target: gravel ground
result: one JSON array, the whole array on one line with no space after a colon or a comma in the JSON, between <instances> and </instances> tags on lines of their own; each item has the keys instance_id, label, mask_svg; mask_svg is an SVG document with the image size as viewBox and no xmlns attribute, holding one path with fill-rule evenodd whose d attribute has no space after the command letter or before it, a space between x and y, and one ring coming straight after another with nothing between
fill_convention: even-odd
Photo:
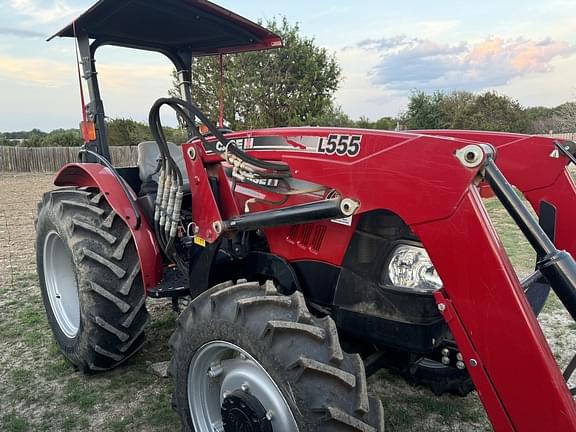
<instances>
[{"instance_id":1,"label":"gravel ground","mask_svg":"<svg viewBox=\"0 0 576 432\"><path fill-rule=\"evenodd\" d=\"M143 351L116 371L86 377L72 370L61 356L52 340L40 298L35 267L33 223L36 211L36 204L44 191L52 189L50 174L0 174L0 430L5 431L160 431L179 430L179 421L170 409L171 384L151 371L150 365L169 359L167 341L174 327L175 316L167 302L148 301L153 321L148 331L148 341ZM382 371L369 379L369 390L382 399L387 415L387 431L483 431L491 429L476 393L463 398L449 396L437 397L424 389L411 387L398 377ZM541 322L559 361L565 365L576 343L575 325L566 313L561 312L558 300L552 297L542 315ZM515 266L521 275L529 274L534 258L514 225L494 202L489 202L488 207Z\"/></svg>"}]
</instances>

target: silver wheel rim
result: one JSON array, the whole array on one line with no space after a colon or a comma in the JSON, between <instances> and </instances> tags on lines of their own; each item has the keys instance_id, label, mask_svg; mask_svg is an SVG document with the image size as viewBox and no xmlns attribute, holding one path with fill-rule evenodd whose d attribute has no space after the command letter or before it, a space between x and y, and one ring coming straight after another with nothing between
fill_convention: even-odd
<instances>
[{"instance_id":1,"label":"silver wheel rim","mask_svg":"<svg viewBox=\"0 0 576 432\"><path fill-rule=\"evenodd\" d=\"M193 357L188 372L187 392L190 412L194 427L197 432L224 432L221 411L221 407L224 400L231 392L238 390L247 391L253 396L257 398L268 414L274 431L291 432L298 432L298 427L287 402L275 382L261 365L247 352L235 345L224 341L214 341L206 344L197 351Z\"/></svg>"},{"instance_id":2,"label":"silver wheel rim","mask_svg":"<svg viewBox=\"0 0 576 432\"><path fill-rule=\"evenodd\" d=\"M80 306L78 288L73 260L65 244L56 231L51 231L47 236L44 243L44 251L43 255L44 265L44 276L47 293L51 308L59 327L65 336L72 339L78 334L80 323Z\"/></svg>"}]
</instances>

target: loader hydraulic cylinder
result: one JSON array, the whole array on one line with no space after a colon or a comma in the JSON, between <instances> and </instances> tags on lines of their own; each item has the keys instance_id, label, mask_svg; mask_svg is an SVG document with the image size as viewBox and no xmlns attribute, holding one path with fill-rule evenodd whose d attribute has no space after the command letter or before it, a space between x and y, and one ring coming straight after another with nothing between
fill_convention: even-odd
<instances>
[{"instance_id":1,"label":"loader hydraulic cylinder","mask_svg":"<svg viewBox=\"0 0 576 432\"><path fill-rule=\"evenodd\" d=\"M299 224L316 221L334 218L341 218L346 216L342 210L342 200L338 199L330 199L316 202L277 209L242 215L229 221L224 222L224 231L249 231L264 228L275 227L285 225Z\"/></svg>"}]
</instances>

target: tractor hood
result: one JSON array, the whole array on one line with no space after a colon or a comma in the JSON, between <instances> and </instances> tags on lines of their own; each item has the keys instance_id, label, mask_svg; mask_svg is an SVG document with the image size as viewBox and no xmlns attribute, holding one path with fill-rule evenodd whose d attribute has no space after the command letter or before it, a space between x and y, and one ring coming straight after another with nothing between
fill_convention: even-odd
<instances>
[{"instance_id":1,"label":"tractor hood","mask_svg":"<svg viewBox=\"0 0 576 432\"><path fill-rule=\"evenodd\" d=\"M274 48L282 46L281 38L263 27L206 0L100 0L72 23L47 40L57 37L71 37L83 35L93 39L97 45L114 45L146 50L165 52L184 51L192 51L194 56L212 55Z\"/></svg>"}]
</instances>

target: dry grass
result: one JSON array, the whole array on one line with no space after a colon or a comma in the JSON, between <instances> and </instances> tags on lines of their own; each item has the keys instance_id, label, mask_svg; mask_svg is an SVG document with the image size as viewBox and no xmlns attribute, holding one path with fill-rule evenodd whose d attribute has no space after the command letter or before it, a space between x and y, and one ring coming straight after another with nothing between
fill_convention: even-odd
<instances>
[{"instance_id":1,"label":"dry grass","mask_svg":"<svg viewBox=\"0 0 576 432\"><path fill-rule=\"evenodd\" d=\"M51 175L10 174L0 174L0 431L127 431L131 430L148 431L179 430L179 421L170 409L171 383L150 373L150 363L169 359L167 341L174 327L175 317L167 303L151 301L149 306L154 320L148 332L148 342L143 351L123 366L113 372L84 377L68 366L53 342L41 302L35 269L34 240L35 235L33 224L37 203L43 192L51 189ZM387 431L482 431L491 429L476 394L463 398L445 396L438 398L426 390L410 387L396 377L382 371L370 380L370 390L381 398L387 411ZM514 225L495 202L489 202L488 207L515 266L521 274L527 274L533 266L534 256ZM545 329L562 361L566 360L563 353L576 342L573 335L574 324L558 311L558 302L553 298L542 315Z\"/></svg>"}]
</instances>

